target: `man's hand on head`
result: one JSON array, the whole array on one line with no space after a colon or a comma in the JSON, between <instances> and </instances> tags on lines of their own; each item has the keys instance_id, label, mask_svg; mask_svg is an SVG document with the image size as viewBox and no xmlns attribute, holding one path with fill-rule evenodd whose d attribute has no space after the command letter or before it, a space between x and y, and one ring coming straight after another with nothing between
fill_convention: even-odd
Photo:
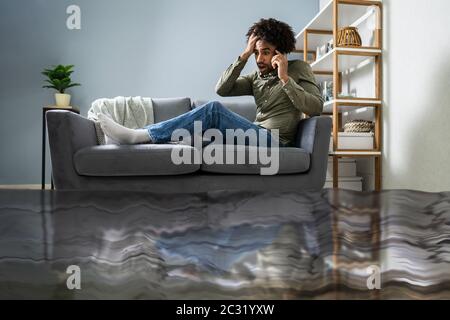
<instances>
[{"instance_id":1,"label":"man's hand on head","mask_svg":"<svg viewBox=\"0 0 450 320\"><path fill-rule=\"evenodd\" d=\"M248 41L247 46L243 53L239 56L243 59L246 60L253 54L255 49L256 43L259 39L259 37L253 33L249 38Z\"/></svg>"},{"instance_id":2,"label":"man's hand on head","mask_svg":"<svg viewBox=\"0 0 450 320\"><path fill-rule=\"evenodd\" d=\"M288 80L288 63L287 56L281 53L277 50L275 50L276 55L272 57L271 62L272 66L274 69L278 66L278 75L279 79L284 83L282 84L286 84Z\"/></svg>"}]
</instances>

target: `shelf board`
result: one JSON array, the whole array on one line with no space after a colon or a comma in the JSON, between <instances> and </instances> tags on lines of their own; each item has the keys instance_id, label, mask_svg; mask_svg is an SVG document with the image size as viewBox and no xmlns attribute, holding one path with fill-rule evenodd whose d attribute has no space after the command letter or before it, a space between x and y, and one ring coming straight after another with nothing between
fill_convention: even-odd
<instances>
[{"instance_id":1,"label":"shelf board","mask_svg":"<svg viewBox=\"0 0 450 320\"><path fill-rule=\"evenodd\" d=\"M330 0L310 22L306 26L296 37L296 50L304 50L304 38L305 30L309 29L330 31L333 30L333 0ZM367 9L369 6L354 5L346 4L340 4L339 7L340 14L339 15L339 27L346 26L351 26L357 24L360 19L366 15ZM316 34L308 36L309 50L315 50L317 46L325 44L327 41L332 39L332 36L328 35L319 35ZM380 1L372 1L375 2L382 2Z\"/></svg>"},{"instance_id":2,"label":"shelf board","mask_svg":"<svg viewBox=\"0 0 450 320\"><path fill-rule=\"evenodd\" d=\"M368 59L373 59L373 57L368 55L376 55L381 54L382 51L379 49L343 48L335 48L311 64L311 67L314 72L329 72L333 70L333 56L335 52L341 53L338 58L339 66L339 71L344 71L349 69L354 68ZM341 52L347 52L352 53L348 55Z\"/></svg>"},{"instance_id":3,"label":"shelf board","mask_svg":"<svg viewBox=\"0 0 450 320\"><path fill-rule=\"evenodd\" d=\"M357 108L361 108L377 106L381 106L382 102L381 100L363 100L343 99L336 99L338 100L333 100L325 102L324 105L323 109L323 113L332 113L333 111L333 105L335 101L341 104L343 104L337 108L339 113L351 111L355 110Z\"/></svg>"},{"instance_id":4,"label":"shelf board","mask_svg":"<svg viewBox=\"0 0 450 320\"><path fill-rule=\"evenodd\" d=\"M342 104L347 104L350 106L353 104L358 104L377 105L381 105L383 101L379 100L365 100L345 99L338 99L336 100L327 101L324 105L325 106L332 105L336 102Z\"/></svg>"},{"instance_id":5,"label":"shelf board","mask_svg":"<svg viewBox=\"0 0 450 320\"><path fill-rule=\"evenodd\" d=\"M329 152L329 155L335 155L362 156L380 156L382 152L378 151L336 151L334 152Z\"/></svg>"}]
</instances>

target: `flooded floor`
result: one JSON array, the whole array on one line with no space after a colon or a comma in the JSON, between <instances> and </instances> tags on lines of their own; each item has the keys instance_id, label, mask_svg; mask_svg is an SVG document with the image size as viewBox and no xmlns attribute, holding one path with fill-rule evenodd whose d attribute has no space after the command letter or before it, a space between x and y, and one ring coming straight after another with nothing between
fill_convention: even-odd
<instances>
[{"instance_id":1,"label":"flooded floor","mask_svg":"<svg viewBox=\"0 0 450 320\"><path fill-rule=\"evenodd\" d=\"M395 190L367 193L343 190L326 189L317 193L222 191L192 194L164 195L144 192L108 191L72 191L0 190L0 299L69 299L283 299L450 299L450 193L429 193L406 190Z\"/></svg>"}]
</instances>

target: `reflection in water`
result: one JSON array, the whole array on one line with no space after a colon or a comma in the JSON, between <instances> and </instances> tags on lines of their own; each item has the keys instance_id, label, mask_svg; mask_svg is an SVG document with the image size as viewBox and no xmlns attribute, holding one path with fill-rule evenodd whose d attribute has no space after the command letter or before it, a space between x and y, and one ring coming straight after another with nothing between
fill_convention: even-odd
<instances>
[{"instance_id":1,"label":"reflection in water","mask_svg":"<svg viewBox=\"0 0 450 320\"><path fill-rule=\"evenodd\" d=\"M165 195L143 192L109 191L60 191L4 190L0 192L0 298L86 299L95 298L200 299L303 299L344 298L367 299L408 298L450 298L450 193L429 193L401 190L366 193L343 190L326 189L316 193L224 191L191 194ZM66 267L77 264L81 269L81 290L68 290ZM381 271L381 290L368 290L367 283L369 266L377 266Z\"/></svg>"}]
</instances>

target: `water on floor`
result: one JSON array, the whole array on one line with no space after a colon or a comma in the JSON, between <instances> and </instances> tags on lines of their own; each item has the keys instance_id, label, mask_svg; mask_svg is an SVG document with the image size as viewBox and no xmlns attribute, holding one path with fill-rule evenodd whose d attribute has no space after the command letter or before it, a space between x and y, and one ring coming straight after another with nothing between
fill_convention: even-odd
<instances>
[{"instance_id":1,"label":"water on floor","mask_svg":"<svg viewBox=\"0 0 450 320\"><path fill-rule=\"evenodd\" d=\"M81 299L308 299L410 299L450 298L450 193L429 193L406 190L396 190L366 193L342 190L325 189L316 193L223 191L192 194L164 195L145 192L110 191L68 191L0 190L0 298Z\"/></svg>"}]
</instances>

